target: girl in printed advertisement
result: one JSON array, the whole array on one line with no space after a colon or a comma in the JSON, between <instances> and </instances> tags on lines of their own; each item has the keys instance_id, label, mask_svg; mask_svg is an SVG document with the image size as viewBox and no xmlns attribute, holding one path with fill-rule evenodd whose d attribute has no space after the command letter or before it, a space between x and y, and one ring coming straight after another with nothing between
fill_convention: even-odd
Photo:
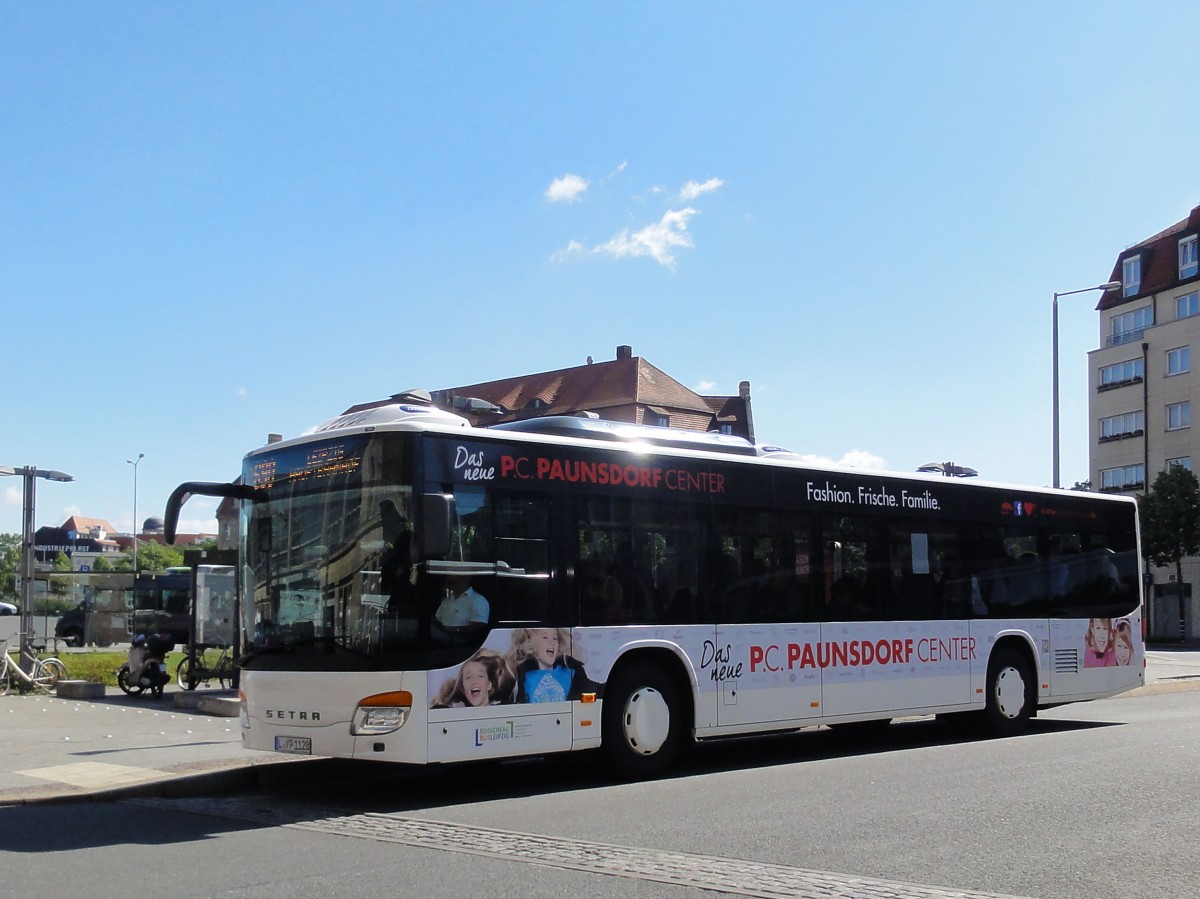
<instances>
[{"instance_id":1,"label":"girl in printed advertisement","mask_svg":"<svg viewBox=\"0 0 1200 899\"><path fill-rule=\"evenodd\" d=\"M557 628L520 628L513 631L509 660L517 679L516 702L521 703L568 701L579 700L584 693L600 693L600 686L587 677L582 661L575 656L569 631Z\"/></svg>"},{"instance_id":2,"label":"girl in printed advertisement","mask_svg":"<svg viewBox=\"0 0 1200 899\"><path fill-rule=\"evenodd\" d=\"M491 706L512 702L514 679L505 657L497 651L485 648L474 653L461 667L456 677L446 680L431 703L431 708L458 708Z\"/></svg>"}]
</instances>

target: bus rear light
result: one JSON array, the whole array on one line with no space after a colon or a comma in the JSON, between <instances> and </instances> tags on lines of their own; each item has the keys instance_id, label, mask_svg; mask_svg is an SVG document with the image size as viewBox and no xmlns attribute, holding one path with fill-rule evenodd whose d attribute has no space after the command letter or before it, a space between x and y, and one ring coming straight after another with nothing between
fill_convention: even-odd
<instances>
[{"instance_id":1,"label":"bus rear light","mask_svg":"<svg viewBox=\"0 0 1200 899\"><path fill-rule=\"evenodd\" d=\"M596 693L583 693L580 697L580 702L585 703L592 703L596 702L597 698Z\"/></svg>"},{"instance_id":2,"label":"bus rear light","mask_svg":"<svg viewBox=\"0 0 1200 899\"><path fill-rule=\"evenodd\" d=\"M579 722L581 727L588 727L592 726L593 721L589 720L583 720Z\"/></svg>"},{"instance_id":3,"label":"bus rear light","mask_svg":"<svg viewBox=\"0 0 1200 899\"><path fill-rule=\"evenodd\" d=\"M354 715L350 731L354 735L379 735L393 732L403 726L410 714L413 701L412 694L407 691L392 691L367 697L360 701Z\"/></svg>"}]
</instances>

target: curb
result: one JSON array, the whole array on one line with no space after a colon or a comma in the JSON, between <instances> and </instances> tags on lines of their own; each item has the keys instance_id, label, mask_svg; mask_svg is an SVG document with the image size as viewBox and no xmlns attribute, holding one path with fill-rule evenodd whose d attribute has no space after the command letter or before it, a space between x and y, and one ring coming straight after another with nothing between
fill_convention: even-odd
<instances>
[{"instance_id":1,"label":"curb","mask_svg":"<svg viewBox=\"0 0 1200 899\"><path fill-rule=\"evenodd\" d=\"M237 718L240 714L240 702L236 695L230 695L226 693L187 691L180 691L170 694L174 697L172 701L175 708L193 710L213 716Z\"/></svg>"}]
</instances>

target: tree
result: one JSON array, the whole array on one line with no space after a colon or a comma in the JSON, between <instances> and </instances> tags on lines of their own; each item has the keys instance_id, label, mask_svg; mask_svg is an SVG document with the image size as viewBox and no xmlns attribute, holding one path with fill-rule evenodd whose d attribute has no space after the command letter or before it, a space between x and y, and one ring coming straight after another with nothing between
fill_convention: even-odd
<instances>
[{"instance_id":1,"label":"tree","mask_svg":"<svg viewBox=\"0 0 1200 899\"><path fill-rule=\"evenodd\" d=\"M165 546L154 541L138 542L138 571L162 571L170 567L178 567L184 564L183 551L172 546Z\"/></svg>"},{"instance_id":2,"label":"tree","mask_svg":"<svg viewBox=\"0 0 1200 899\"><path fill-rule=\"evenodd\" d=\"M0 537L0 597L10 598L16 596L16 579L21 565L21 546L22 538L16 534L2 533Z\"/></svg>"},{"instance_id":3,"label":"tree","mask_svg":"<svg viewBox=\"0 0 1200 899\"><path fill-rule=\"evenodd\" d=\"M1139 502L1142 523L1143 553L1153 564L1164 567L1175 566L1181 628L1184 621L1184 603L1182 558L1200 553L1200 480L1189 470L1179 465L1171 465L1158 474L1151 488Z\"/></svg>"},{"instance_id":4,"label":"tree","mask_svg":"<svg viewBox=\"0 0 1200 899\"><path fill-rule=\"evenodd\" d=\"M50 592L60 599L70 591L70 581L65 579L51 577L49 586ZM61 552L54 557L51 567L52 571L67 572L74 570L71 559L65 553Z\"/></svg>"},{"instance_id":5,"label":"tree","mask_svg":"<svg viewBox=\"0 0 1200 899\"><path fill-rule=\"evenodd\" d=\"M91 569L96 572L108 572L112 570L112 567L108 561L101 556L95 558Z\"/></svg>"}]
</instances>

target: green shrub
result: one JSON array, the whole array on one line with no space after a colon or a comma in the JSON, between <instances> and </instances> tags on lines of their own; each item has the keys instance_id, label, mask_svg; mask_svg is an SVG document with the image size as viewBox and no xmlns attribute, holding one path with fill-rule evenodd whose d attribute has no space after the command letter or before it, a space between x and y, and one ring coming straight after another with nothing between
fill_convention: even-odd
<instances>
[{"instance_id":1,"label":"green shrub","mask_svg":"<svg viewBox=\"0 0 1200 899\"><path fill-rule=\"evenodd\" d=\"M102 684L117 687L117 671L127 660L127 654L123 652L75 652L58 655L67 667L68 678ZM166 657L169 672L173 678L176 668L185 654L181 652L171 652Z\"/></svg>"}]
</instances>

